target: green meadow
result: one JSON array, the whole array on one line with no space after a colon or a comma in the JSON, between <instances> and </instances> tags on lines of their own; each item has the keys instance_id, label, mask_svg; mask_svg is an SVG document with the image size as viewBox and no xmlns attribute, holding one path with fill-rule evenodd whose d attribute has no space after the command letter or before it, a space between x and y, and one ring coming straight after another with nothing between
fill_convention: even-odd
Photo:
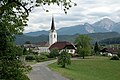
<instances>
[{"instance_id":1,"label":"green meadow","mask_svg":"<svg viewBox=\"0 0 120 80\"><path fill-rule=\"evenodd\" d=\"M72 60L72 64L70 66L66 66L66 68L62 68L55 63L48 65L48 67L54 71L59 73L64 76L70 79L71 80L120 80L120 60L109 60L109 58L107 57L89 57L85 59Z\"/></svg>"}]
</instances>

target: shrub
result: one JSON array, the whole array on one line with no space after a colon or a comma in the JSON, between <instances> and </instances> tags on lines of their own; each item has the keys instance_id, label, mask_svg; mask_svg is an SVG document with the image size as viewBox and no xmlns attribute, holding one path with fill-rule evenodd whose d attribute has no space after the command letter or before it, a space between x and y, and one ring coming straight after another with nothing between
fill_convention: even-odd
<instances>
[{"instance_id":1,"label":"shrub","mask_svg":"<svg viewBox=\"0 0 120 80\"><path fill-rule=\"evenodd\" d=\"M116 55L119 57L120 59L120 53Z\"/></svg>"},{"instance_id":2,"label":"shrub","mask_svg":"<svg viewBox=\"0 0 120 80\"><path fill-rule=\"evenodd\" d=\"M23 76L22 80L30 80L27 75L23 75L22 78Z\"/></svg>"},{"instance_id":3,"label":"shrub","mask_svg":"<svg viewBox=\"0 0 120 80\"><path fill-rule=\"evenodd\" d=\"M46 61L48 59L47 56L43 55L38 55L40 56L36 56L36 60L37 62Z\"/></svg>"},{"instance_id":4,"label":"shrub","mask_svg":"<svg viewBox=\"0 0 120 80\"><path fill-rule=\"evenodd\" d=\"M48 57L49 59L49 55L50 56L48 52L43 52L39 54L42 55L43 55Z\"/></svg>"},{"instance_id":5,"label":"shrub","mask_svg":"<svg viewBox=\"0 0 120 80\"><path fill-rule=\"evenodd\" d=\"M37 52L33 52L34 55L38 55L40 53Z\"/></svg>"},{"instance_id":6,"label":"shrub","mask_svg":"<svg viewBox=\"0 0 120 80\"><path fill-rule=\"evenodd\" d=\"M59 52L58 49L53 49L50 51L50 55L49 58L55 58L59 56Z\"/></svg>"},{"instance_id":7,"label":"shrub","mask_svg":"<svg viewBox=\"0 0 120 80\"><path fill-rule=\"evenodd\" d=\"M119 57L118 56L114 56L109 60L119 60Z\"/></svg>"},{"instance_id":8,"label":"shrub","mask_svg":"<svg viewBox=\"0 0 120 80\"><path fill-rule=\"evenodd\" d=\"M31 55L27 56L26 55L25 60L35 60L35 56Z\"/></svg>"}]
</instances>

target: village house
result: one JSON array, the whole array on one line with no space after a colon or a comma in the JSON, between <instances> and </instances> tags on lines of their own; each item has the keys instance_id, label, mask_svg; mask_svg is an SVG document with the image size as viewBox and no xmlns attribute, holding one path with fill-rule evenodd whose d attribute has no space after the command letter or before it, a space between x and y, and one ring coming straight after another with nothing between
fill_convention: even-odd
<instances>
[{"instance_id":1,"label":"village house","mask_svg":"<svg viewBox=\"0 0 120 80\"><path fill-rule=\"evenodd\" d=\"M70 53L74 55L76 51L76 46L75 48L74 44L71 43L66 41L59 41L58 43L57 38L57 32L55 28L54 19L52 16L51 30L50 28L49 33L49 42L40 42L32 44L28 44L26 45L25 43L24 47L28 50L30 49L34 52L42 53L43 52L48 52L49 53L51 49L59 49L57 50L61 51L65 49L69 52L67 53Z\"/></svg>"},{"instance_id":2,"label":"village house","mask_svg":"<svg viewBox=\"0 0 120 80\"><path fill-rule=\"evenodd\" d=\"M109 48L104 48L101 50L100 51L101 56L102 55L111 56L117 56L118 52L119 52L119 48L113 47L107 47Z\"/></svg>"},{"instance_id":3,"label":"village house","mask_svg":"<svg viewBox=\"0 0 120 80\"><path fill-rule=\"evenodd\" d=\"M60 52L64 50L65 50L69 51L67 52L73 55L75 55L76 48L72 43L64 41L60 41L62 42L57 42L53 44L49 47L49 50L56 49L60 50L58 51Z\"/></svg>"}]
</instances>

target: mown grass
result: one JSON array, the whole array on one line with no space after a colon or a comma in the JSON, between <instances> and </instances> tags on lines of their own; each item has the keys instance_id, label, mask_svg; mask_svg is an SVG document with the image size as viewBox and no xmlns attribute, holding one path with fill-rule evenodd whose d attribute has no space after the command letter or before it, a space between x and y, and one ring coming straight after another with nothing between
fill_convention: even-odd
<instances>
[{"instance_id":1,"label":"mown grass","mask_svg":"<svg viewBox=\"0 0 120 80\"><path fill-rule=\"evenodd\" d=\"M82 60L84 59L77 60L73 60L71 66L67 66L66 68L62 68L55 63L49 65L49 68L53 70L54 71L55 71L68 78L71 80L120 80L120 60L117 61L109 60L109 58L103 57L87 57L89 58Z\"/></svg>"}]
</instances>

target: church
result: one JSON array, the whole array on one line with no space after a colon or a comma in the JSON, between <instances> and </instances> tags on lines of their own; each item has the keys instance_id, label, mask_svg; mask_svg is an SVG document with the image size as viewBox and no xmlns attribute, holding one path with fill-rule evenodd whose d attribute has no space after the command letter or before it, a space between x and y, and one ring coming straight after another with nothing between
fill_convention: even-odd
<instances>
[{"instance_id":1,"label":"church","mask_svg":"<svg viewBox=\"0 0 120 80\"><path fill-rule=\"evenodd\" d=\"M57 41L58 36L57 33L56 29L55 28L54 17L52 17L51 27L49 31L49 41L47 42L40 42L32 44L26 45L25 46L27 50L31 49L33 52L37 52L40 53L45 52L49 52L53 49L58 49L59 51L60 52L65 49L69 52L67 53L70 53L74 55L76 50L76 48L73 43L72 43L65 41Z\"/></svg>"}]
</instances>

